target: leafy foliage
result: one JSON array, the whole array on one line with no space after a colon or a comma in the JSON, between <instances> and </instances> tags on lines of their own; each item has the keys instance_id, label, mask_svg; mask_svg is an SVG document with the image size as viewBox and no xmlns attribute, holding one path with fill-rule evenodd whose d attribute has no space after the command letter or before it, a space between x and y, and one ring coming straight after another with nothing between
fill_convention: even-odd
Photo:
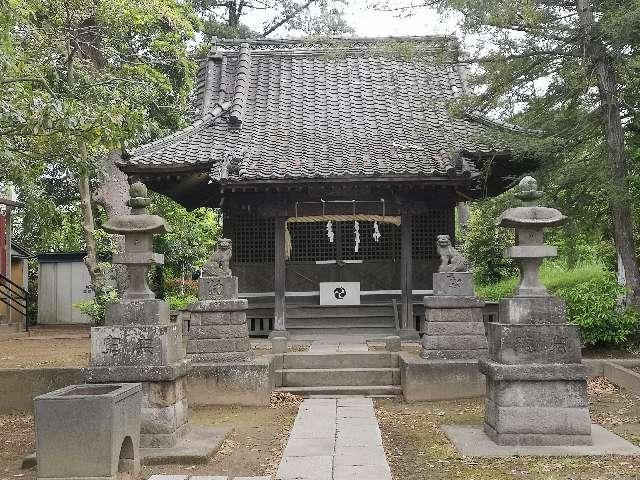
<instances>
[{"instance_id":1,"label":"leafy foliage","mask_svg":"<svg viewBox=\"0 0 640 480\"><path fill-rule=\"evenodd\" d=\"M117 291L113 289L108 289L105 293L92 299L79 302L73 305L74 307L79 309L80 312L89 316L92 320L94 325L99 326L104 325L106 309L108 305L119 301L119 297Z\"/></svg>"},{"instance_id":2,"label":"leafy foliage","mask_svg":"<svg viewBox=\"0 0 640 480\"><path fill-rule=\"evenodd\" d=\"M619 305L619 299L624 293L624 288L618 284L614 274L605 270L599 265L588 264L569 270L547 262L541 271L541 281L555 295L565 299L567 306L567 321L580 326L583 340L586 345L619 345L628 341L640 328L640 315L633 310L626 309ZM511 295L517 286L518 278L512 277L494 284L477 286L476 292L480 297L494 301Z\"/></svg>"},{"instance_id":3,"label":"leafy foliage","mask_svg":"<svg viewBox=\"0 0 640 480\"><path fill-rule=\"evenodd\" d=\"M150 211L165 218L171 227L171 231L161 236L156 236L154 240L154 247L157 252L165 254L165 274L169 277L181 278L186 277L190 278L193 271L200 268L205 262L219 238L220 228L217 213L208 208L200 208L190 211L186 209L167 197L157 194L153 194L153 202Z\"/></svg>"},{"instance_id":4,"label":"leafy foliage","mask_svg":"<svg viewBox=\"0 0 640 480\"><path fill-rule=\"evenodd\" d=\"M344 0L254 0L250 1L240 0L223 1L215 0L194 0L194 7L204 19L204 26L203 31L205 43L211 43L215 37L224 38L246 38L265 37L282 29L298 30L310 35L335 35L353 31L343 18L342 7L348 2ZM244 18L257 15L261 15L265 19L259 31L254 31L244 23Z\"/></svg>"},{"instance_id":5,"label":"leafy foliage","mask_svg":"<svg viewBox=\"0 0 640 480\"><path fill-rule=\"evenodd\" d=\"M517 269L513 261L503 258L504 248L514 244L514 235L512 229L507 229L496 226L496 220L501 212L509 205L514 203L514 196L508 193L498 198L486 200L472 204L470 208L470 216L467 228L463 236L463 250L473 266L474 278L479 284L487 284L494 283L516 274Z\"/></svg>"}]
</instances>

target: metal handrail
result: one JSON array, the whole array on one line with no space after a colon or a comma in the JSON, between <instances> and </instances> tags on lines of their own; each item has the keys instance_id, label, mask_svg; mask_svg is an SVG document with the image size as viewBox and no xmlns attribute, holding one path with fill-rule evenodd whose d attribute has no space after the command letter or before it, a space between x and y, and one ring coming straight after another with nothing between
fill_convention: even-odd
<instances>
[{"instance_id":1,"label":"metal handrail","mask_svg":"<svg viewBox=\"0 0 640 480\"><path fill-rule=\"evenodd\" d=\"M0 274L0 297L0 301L10 308L23 316L25 324L25 331L29 331L29 324L27 316L27 309L29 298L29 292L2 274Z\"/></svg>"},{"instance_id":2,"label":"metal handrail","mask_svg":"<svg viewBox=\"0 0 640 480\"><path fill-rule=\"evenodd\" d=\"M0 279L5 281L11 285L15 287L19 290L23 292L23 294L28 295L28 291L19 285L13 282L11 279L0 273Z\"/></svg>"}]
</instances>

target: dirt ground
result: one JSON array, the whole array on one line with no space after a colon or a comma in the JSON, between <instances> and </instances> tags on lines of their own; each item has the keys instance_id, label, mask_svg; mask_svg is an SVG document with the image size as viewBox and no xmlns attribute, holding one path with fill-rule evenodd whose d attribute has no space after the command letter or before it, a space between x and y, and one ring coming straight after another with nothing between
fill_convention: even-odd
<instances>
[{"instance_id":1,"label":"dirt ground","mask_svg":"<svg viewBox=\"0 0 640 480\"><path fill-rule=\"evenodd\" d=\"M633 458L609 456L595 457L553 458L514 457L498 459L480 459L458 455L438 427L445 424L481 424L483 408L481 399L446 402L428 402L408 404L396 400L376 400L376 410L383 436L384 445L394 478L398 480L450 480L454 479L477 480L533 479L540 480L603 480L607 479L638 480L640 472L640 457ZM256 407L216 407L200 408L192 410L192 421L197 424L222 425L233 426L234 430L227 439L218 453L207 465L181 466L172 465L145 467L139 478L146 478L155 473L215 475L219 474L252 475L269 475L275 472L297 411L298 399L283 399L276 403L278 408ZM590 382L590 407L593 420L640 446L640 398L621 390L600 377ZM35 472L19 470L22 456L34 450L33 421L30 414L0 415L0 480L32 479Z\"/></svg>"},{"instance_id":2,"label":"dirt ground","mask_svg":"<svg viewBox=\"0 0 640 480\"><path fill-rule=\"evenodd\" d=\"M426 402L410 404L389 400L376 401L376 410L383 437L383 441L394 479L413 480L450 480L454 479L475 480L535 479L540 480L590 480L619 479L638 480L640 476L640 458L607 456L603 457L516 457L488 459L459 456L438 426L449 424L481 424L483 413L482 398L450 402ZM600 377L590 382L590 409L593 422L598 423L640 446L640 398L619 389Z\"/></svg>"},{"instance_id":3,"label":"dirt ground","mask_svg":"<svg viewBox=\"0 0 640 480\"><path fill-rule=\"evenodd\" d=\"M610 358L621 359L640 359L640 351L638 346L632 346L626 349L611 347L589 347L582 349L582 354L583 358L598 359Z\"/></svg>"},{"instance_id":4,"label":"dirt ground","mask_svg":"<svg viewBox=\"0 0 640 480\"><path fill-rule=\"evenodd\" d=\"M155 473L199 475L222 475L255 476L275 474L290 430L295 418L300 400L295 398L286 398L273 403L271 407L244 407L230 406L210 407L193 409L191 419L194 424L228 426L233 428L219 451L206 465L158 465L143 467L139 479L147 479ZM23 457L35 449L33 417L29 414L0 415L0 480L13 480L17 479L32 480L35 476L35 470L21 470L20 465Z\"/></svg>"},{"instance_id":5,"label":"dirt ground","mask_svg":"<svg viewBox=\"0 0 640 480\"><path fill-rule=\"evenodd\" d=\"M52 329L38 328L31 331L29 336L22 336L0 341L0 368L68 367L82 367L88 365L90 348L89 331L88 327L61 328Z\"/></svg>"},{"instance_id":6,"label":"dirt ground","mask_svg":"<svg viewBox=\"0 0 640 480\"><path fill-rule=\"evenodd\" d=\"M88 366L90 357L90 350L89 327L48 328L36 327L31 331L29 336L20 336L13 338L7 338L0 340L0 368L70 367L83 367ZM262 339L252 340L252 347L258 356L271 354L270 343ZM309 344L292 343L288 347L289 352L303 352L309 350Z\"/></svg>"}]
</instances>

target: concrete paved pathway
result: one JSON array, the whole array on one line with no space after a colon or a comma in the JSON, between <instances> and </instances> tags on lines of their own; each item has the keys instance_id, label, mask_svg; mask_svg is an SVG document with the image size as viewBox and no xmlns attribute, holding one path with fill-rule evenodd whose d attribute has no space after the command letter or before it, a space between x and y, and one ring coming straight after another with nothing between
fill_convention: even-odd
<instances>
[{"instance_id":1,"label":"concrete paved pathway","mask_svg":"<svg viewBox=\"0 0 640 480\"><path fill-rule=\"evenodd\" d=\"M391 474L382 445L381 436L371 399L362 397L344 397L338 398L307 399L301 405L276 476L276 480L391 480Z\"/></svg>"},{"instance_id":2,"label":"concrete paved pathway","mask_svg":"<svg viewBox=\"0 0 640 480\"><path fill-rule=\"evenodd\" d=\"M368 348L365 337L353 336L327 336L313 341L309 348L309 352L318 353L362 352L367 352Z\"/></svg>"}]
</instances>

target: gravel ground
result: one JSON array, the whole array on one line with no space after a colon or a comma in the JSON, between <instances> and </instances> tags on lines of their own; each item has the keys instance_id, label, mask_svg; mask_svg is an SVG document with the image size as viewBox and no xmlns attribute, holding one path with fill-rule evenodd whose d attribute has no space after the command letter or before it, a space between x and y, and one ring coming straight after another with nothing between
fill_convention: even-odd
<instances>
[{"instance_id":1,"label":"gravel ground","mask_svg":"<svg viewBox=\"0 0 640 480\"><path fill-rule=\"evenodd\" d=\"M483 406L482 398L449 402L425 402L410 404L389 400L376 401L376 410L382 432L385 449L394 480L450 480L454 479L477 480L533 479L546 480L563 479L580 480L626 479L637 480L640 476L640 457L576 457L572 458L548 457L517 457L486 459L458 455L440 429L439 425L454 424L482 424ZM602 425L640 446L640 398L621 390L600 378L590 382L590 406L593 421Z\"/></svg>"}]
</instances>

